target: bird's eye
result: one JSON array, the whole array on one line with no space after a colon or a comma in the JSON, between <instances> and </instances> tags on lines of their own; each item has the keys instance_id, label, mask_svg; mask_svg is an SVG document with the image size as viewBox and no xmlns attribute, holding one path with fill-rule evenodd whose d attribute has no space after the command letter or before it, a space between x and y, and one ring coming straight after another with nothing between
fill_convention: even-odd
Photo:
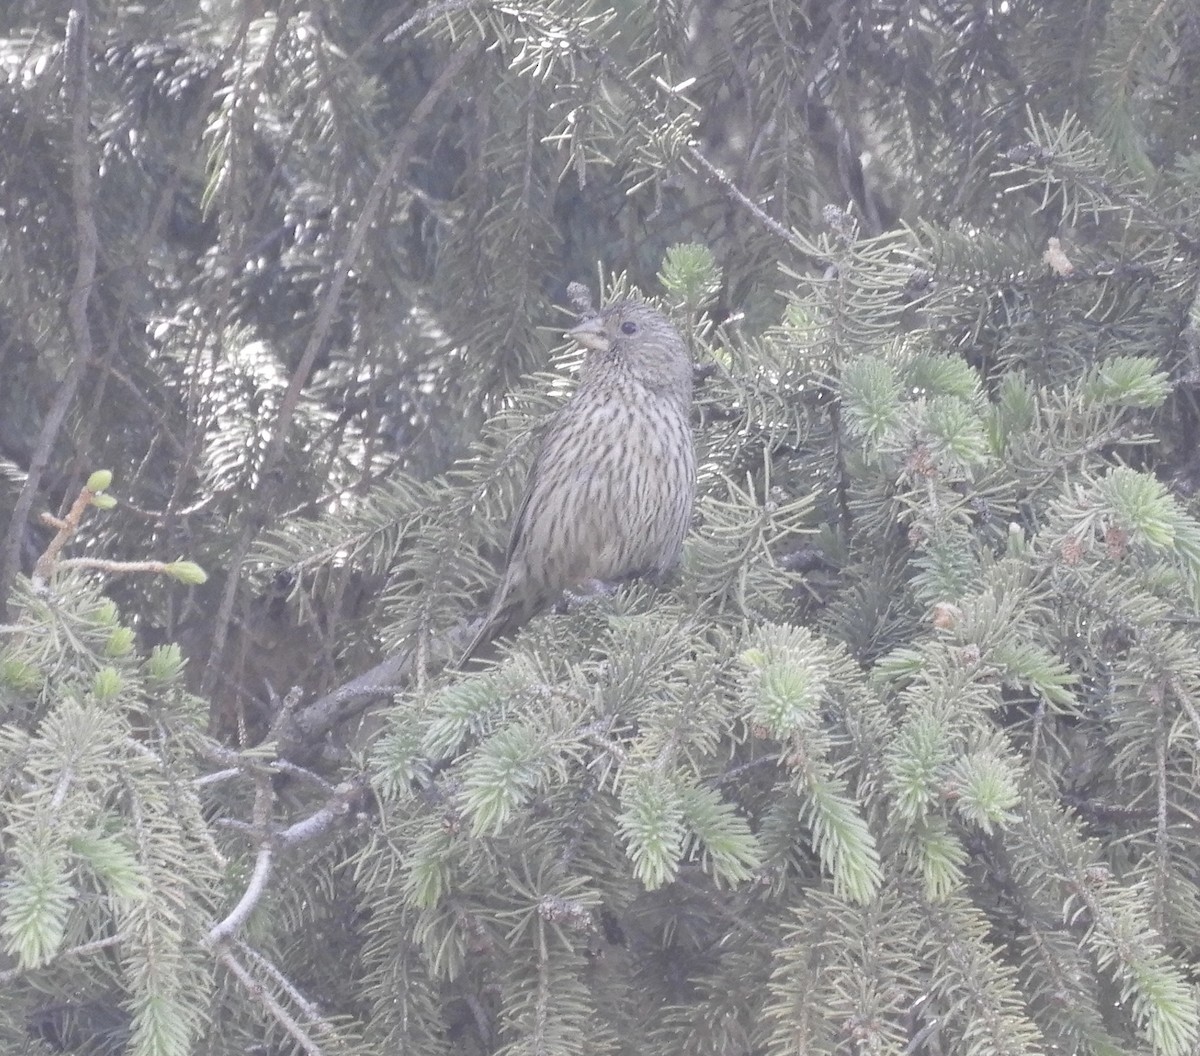
<instances>
[{"instance_id":1,"label":"bird's eye","mask_svg":"<svg viewBox=\"0 0 1200 1056\"><path fill-rule=\"evenodd\" d=\"M638 329L637 324L631 321L626 321L621 324L620 328L623 333L627 335L631 335L636 333Z\"/></svg>"}]
</instances>

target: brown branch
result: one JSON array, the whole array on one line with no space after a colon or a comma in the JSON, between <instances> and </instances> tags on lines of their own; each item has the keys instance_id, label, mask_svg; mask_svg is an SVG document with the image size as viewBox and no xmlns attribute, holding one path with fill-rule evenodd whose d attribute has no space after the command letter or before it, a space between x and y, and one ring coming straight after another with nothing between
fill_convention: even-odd
<instances>
[{"instance_id":1,"label":"brown branch","mask_svg":"<svg viewBox=\"0 0 1200 1056\"><path fill-rule=\"evenodd\" d=\"M92 491L85 486L81 490L64 518L59 519L43 513L42 520L56 529L56 533L35 564L33 575L35 582L44 582L59 563L58 558L63 548L77 530L84 514L97 493Z\"/></svg>"},{"instance_id":2,"label":"brown branch","mask_svg":"<svg viewBox=\"0 0 1200 1056\"><path fill-rule=\"evenodd\" d=\"M67 568L93 569L109 574L144 573L167 574L193 584L202 583L206 577L202 570L191 562L131 561L84 557L61 559L62 550L77 531L88 508L102 503L101 496L108 483L100 478L111 478L111 474L95 472L81 489L65 516L61 519L45 512L41 516L42 522L55 529L55 534L34 565L32 580L35 588L45 585L56 570Z\"/></svg>"},{"instance_id":3,"label":"brown branch","mask_svg":"<svg viewBox=\"0 0 1200 1056\"><path fill-rule=\"evenodd\" d=\"M479 618L461 622L447 631L422 640L420 646L407 646L370 669L302 706L287 709L278 716L272 729L278 740L280 756L294 761L311 759L327 733L335 727L359 714L380 698L403 691L420 675L424 677L459 661L483 620ZM569 612L577 603L587 605L590 595L567 593L559 608ZM478 655L471 662L472 668L479 661Z\"/></svg>"},{"instance_id":4,"label":"brown branch","mask_svg":"<svg viewBox=\"0 0 1200 1056\"><path fill-rule=\"evenodd\" d=\"M280 731L280 752L286 759L309 759L326 733L342 722L365 710L374 700L400 690L411 681L416 669L417 649L405 648L363 673L294 711ZM460 646L464 647L468 639L464 633Z\"/></svg>"},{"instance_id":5,"label":"brown branch","mask_svg":"<svg viewBox=\"0 0 1200 1056\"><path fill-rule=\"evenodd\" d=\"M335 727L365 710L375 701L403 690L414 680L420 668L427 672L441 669L460 657L479 626L479 620L463 622L444 634L436 636L424 649L424 659L417 647L406 647L368 670L293 711L279 727L280 755L293 760L310 758L326 734Z\"/></svg>"}]
</instances>

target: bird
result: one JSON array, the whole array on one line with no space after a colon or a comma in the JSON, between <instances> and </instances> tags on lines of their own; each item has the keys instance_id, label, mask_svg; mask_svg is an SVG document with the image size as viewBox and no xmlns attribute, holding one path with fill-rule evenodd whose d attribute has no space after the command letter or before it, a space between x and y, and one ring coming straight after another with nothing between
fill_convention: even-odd
<instances>
[{"instance_id":1,"label":"bird","mask_svg":"<svg viewBox=\"0 0 1200 1056\"><path fill-rule=\"evenodd\" d=\"M688 348L677 330L662 313L644 301L625 297L593 313L566 333L587 349L574 395L550 420L528 474L512 527L503 574L486 615L459 663L468 661L484 641L511 632L570 589L592 581L612 582L644 576L660 577L677 564L691 519L696 487L696 460L691 418L693 367Z\"/></svg>"}]
</instances>

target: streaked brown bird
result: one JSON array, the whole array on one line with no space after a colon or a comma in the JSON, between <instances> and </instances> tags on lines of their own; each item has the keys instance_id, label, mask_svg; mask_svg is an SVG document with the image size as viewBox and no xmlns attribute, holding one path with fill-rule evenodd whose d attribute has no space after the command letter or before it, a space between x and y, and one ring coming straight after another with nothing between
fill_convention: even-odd
<instances>
[{"instance_id":1,"label":"streaked brown bird","mask_svg":"<svg viewBox=\"0 0 1200 1056\"><path fill-rule=\"evenodd\" d=\"M682 337L660 312L637 300L620 300L567 332L588 348L576 393L551 420L529 473L511 532L504 574L485 619L459 663L467 661L484 641L515 629L570 588L592 580L610 581L666 573L676 564L691 517L695 491L695 452L691 425L692 363Z\"/></svg>"}]
</instances>

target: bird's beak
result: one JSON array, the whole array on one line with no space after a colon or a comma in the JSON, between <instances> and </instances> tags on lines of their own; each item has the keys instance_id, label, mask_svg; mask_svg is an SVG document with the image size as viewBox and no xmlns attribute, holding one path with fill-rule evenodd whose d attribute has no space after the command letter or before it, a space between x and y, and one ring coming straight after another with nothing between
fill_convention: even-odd
<instances>
[{"instance_id":1,"label":"bird's beak","mask_svg":"<svg viewBox=\"0 0 1200 1056\"><path fill-rule=\"evenodd\" d=\"M575 339L581 344L598 351L608 351L611 342L605 330L604 323L601 316L597 315L585 320L576 326L566 331L567 335Z\"/></svg>"}]
</instances>

